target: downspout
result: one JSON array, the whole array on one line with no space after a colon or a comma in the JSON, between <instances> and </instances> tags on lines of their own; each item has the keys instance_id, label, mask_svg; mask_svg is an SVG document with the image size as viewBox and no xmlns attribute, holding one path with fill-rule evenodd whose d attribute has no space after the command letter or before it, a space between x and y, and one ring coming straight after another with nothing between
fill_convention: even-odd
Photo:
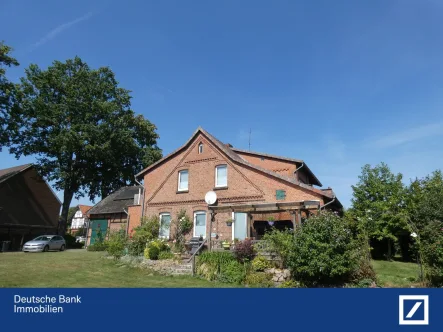
<instances>
[{"instance_id":1,"label":"downspout","mask_svg":"<svg viewBox=\"0 0 443 332\"><path fill-rule=\"evenodd\" d=\"M145 217L144 216L145 197L144 199L145 192L145 188L144 185L139 182L135 176L135 182L142 187L143 191L142 200L142 209L141 218Z\"/></svg>"},{"instance_id":2,"label":"downspout","mask_svg":"<svg viewBox=\"0 0 443 332\"><path fill-rule=\"evenodd\" d=\"M127 224L126 231L126 235L128 235L129 227L130 220L130 216L128 212L123 208L123 210L127 216Z\"/></svg>"},{"instance_id":3,"label":"downspout","mask_svg":"<svg viewBox=\"0 0 443 332\"><path fill-rule=\"evenodd\" d=\"M302 162L301 166L297 168L294 172L295 173L300 169L303 167L304 167L304 162Z\"/></svg>"},{"instance_id":4,"label":"downspout","mask_svg":"<svg viewBox=\"0 0 443 332\"><path fill-rule=\"evenodd\" d=\"M328 205L332 203L336 200L336 196L334 195L332 200L329 202L320 207L320 210L324 208Z\"/></svg>"},{"instance_id":5,"label":"downspout","mask_svg":"<svg viewBox=\"0 0 443 332\"><path fill-rule=\"evenodd\" d=\"M304 162L302 162L301 166L297 168L296 169L294 172L294 173L297 177L297 181L299 181L299 178L297 172L299 170L303 167L304 167Z\"/></svg>"},{"instance_id":6,"label":"downspout","mask_svg":"<svg viewBox=\"0 0 443 332\"><path fill-rule=\"evenodd\" d=\"M90 226L90 222L91 222L88 216L87 217L86 215L85 220L87 224L86 234L85 238L86 236L85 245L85 249L87 249L88 245L88 239Z\"/></svg>"}]
</instances>

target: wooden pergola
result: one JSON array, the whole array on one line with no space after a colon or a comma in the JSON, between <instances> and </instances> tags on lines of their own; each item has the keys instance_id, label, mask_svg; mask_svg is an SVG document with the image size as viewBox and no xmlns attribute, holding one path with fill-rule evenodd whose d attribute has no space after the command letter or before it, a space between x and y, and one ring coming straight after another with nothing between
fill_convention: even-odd
<instances>
[{"instance_id":1,"label":"wooden pergola","mask_svg":"<svg viewBox=\"0 0 443 332\"><path fill-rule=\"evenodd\" d=\"M250 228L251 218L253 214L266 214L288 212L291 216L294 229L299 225L301 225L301 215L302 211L318 211L320 208L320 200L308 200L304 201L298 201L275 203L259 203L237 204L209 205L208 209L211 215L211 222L215 221L215 215L218 213L235 212L248 213L248 236L250 236ZM211 243L211 234L209 234L209 240Z\"/></svg>"}]
</instances>

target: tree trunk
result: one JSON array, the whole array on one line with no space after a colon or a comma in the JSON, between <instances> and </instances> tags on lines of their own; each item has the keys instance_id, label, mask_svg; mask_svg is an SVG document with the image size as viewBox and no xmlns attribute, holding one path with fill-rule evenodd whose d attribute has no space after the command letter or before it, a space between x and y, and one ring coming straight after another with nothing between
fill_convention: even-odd
<instances>
[{"instance_id":1,"label":"tree trunk","mask_svg":"<svg viewBox=\"0 0 443 332\"><path fill-rule=\"evenodd\" d=\"M58 233L58 234L63 236L64 235L66 231L67 219L69 212L70 204L71 204L74 193L72 191L65 189L62 207L61 217L59 222Z\"/></svg>"},{"instance_id":2,"label":"tree trunk","mask_svg":"<svg viewBox=\"0 0 443 332\"><path fill-rule=\"evenodd\" d=\"M392 260L392 242L391 244L392 240L390 239L388 239L388 249L387 260L390 261Z\"/></svg>"}]
</instances>

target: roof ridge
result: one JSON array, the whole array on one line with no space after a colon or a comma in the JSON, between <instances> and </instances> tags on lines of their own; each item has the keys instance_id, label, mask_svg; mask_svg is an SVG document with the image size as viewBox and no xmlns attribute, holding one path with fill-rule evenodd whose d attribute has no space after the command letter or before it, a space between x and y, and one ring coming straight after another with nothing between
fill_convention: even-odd
<instances>
[{"instance_id":1,"label":"roof ridge","mask_svg":"<svg viewBox=\"0 0 443 332\"><path fill-rule=\"evenodd\" d=\"M196 135L200 132L208 138L221 150L229 157L233 160L247 166L275 177L296 185L300 187L324 196L332 198L329 194L318 189L302 183L300 181L284 176L272 171L251 163L247 161L235 152L233 148L230 148L223 143L211 134L199 126L197 129L186 143L166 156L155 163L149 166L134 176L140 176L157 165L166 160L187 146L193 140Z\"/></svg>"}]
</instances>

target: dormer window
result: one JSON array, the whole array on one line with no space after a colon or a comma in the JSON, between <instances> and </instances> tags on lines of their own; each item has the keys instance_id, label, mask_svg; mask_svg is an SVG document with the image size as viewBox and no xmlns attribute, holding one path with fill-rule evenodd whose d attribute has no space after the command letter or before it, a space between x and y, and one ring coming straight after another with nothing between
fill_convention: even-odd
<instances>
[{"instance_id":1,"label":"dormer window","mask_svg":"<svg viewBox=\"0 0 443 332\"><path fill-rule=\"evenodd\" d=\"M203 153L203 143L200 143L198 146L198 153L201 154Z\"/></svg>"}]
</instances>

